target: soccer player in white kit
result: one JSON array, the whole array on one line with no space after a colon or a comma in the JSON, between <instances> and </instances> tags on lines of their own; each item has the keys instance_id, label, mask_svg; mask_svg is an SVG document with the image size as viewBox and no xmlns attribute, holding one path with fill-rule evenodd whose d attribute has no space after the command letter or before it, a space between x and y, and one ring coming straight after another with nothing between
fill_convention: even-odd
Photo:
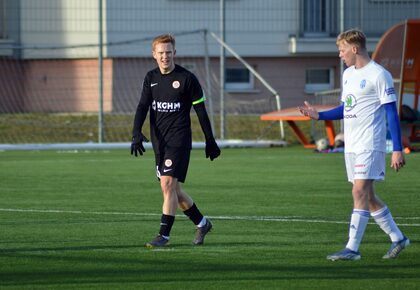
<instances>
[{"instance_id":1,"label":"soccer player in white kit","mask_svg":"<svg viewBox=\"0 0 420 290\"><path fill-rule=\"evenodd\" d=\"M396 224L388 208L374 192L374 181L384 180L385 172L386 137L386 120L387 120L393 143L393 151L391 159L391 167L398 171L406 164L402 151L401 134L399 120L397 112L395 91L390 73L378 64L371 60L366 49L366 37L360 30L351 29L338 35L336 42L341 60L349 67L344 71L342 81L342 105L325 112L319 112L307 102L299 108L302 114L316 120L333 120L344 119L345 160L348 180L353 183L352 193L353 197L353 210L350 221L349 238L345 248L340 251L327 256L328 260L357 260L361 258L359 247L368 221L371 216L384 232L389 235L392 243L390 248L383 258L388 259L396 258L403 249L409 245L410 241L400 230Z\"/></svg>"}]
</instances>

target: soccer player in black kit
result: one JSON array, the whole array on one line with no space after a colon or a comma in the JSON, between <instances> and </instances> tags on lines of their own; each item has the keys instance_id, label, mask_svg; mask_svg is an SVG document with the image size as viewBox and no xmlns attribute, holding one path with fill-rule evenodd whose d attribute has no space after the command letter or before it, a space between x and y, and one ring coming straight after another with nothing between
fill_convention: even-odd
<instances>
[{"instance_id":1,"label":"soccer player in black kit","mask_svg":"<svg viewBox=\"0 0 420 290\"><path fill-rule=\"evenodd\" d=\"M185 181L188 168L192 142L190 113L191 107L194 107L206 140L206 145L205 149L206 157L212 161L220 155L220 150L214 138L204 103L205 98L201 87L195 75L184 68L174 63L175 49L175 38L169 34L164 34L152 39L152 54L159 67L148 72L144 79L141 97L135 115L131 148L131 154L137 156L145 151L143 143L148 141L142 133L142 127L149 110L151 139L155 154L157 174L163 194L163 204L160 228L159 234L151 241L145 244L149 248L168 246L170 233L175 217L176 211L178 207L188 216L197 227L193 244L198 245L203 244L205 236L212 228L212 223L208 218L204 217L190 196L182 190L180 184Z\"/></svg>"}]
</instances>

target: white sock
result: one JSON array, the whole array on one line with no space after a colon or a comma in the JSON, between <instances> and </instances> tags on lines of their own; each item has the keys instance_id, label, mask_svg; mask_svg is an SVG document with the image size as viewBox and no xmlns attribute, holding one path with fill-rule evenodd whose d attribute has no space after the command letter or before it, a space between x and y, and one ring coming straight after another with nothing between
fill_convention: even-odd
<instances>
[{"instance_id":1,"label":"white sock","mask_svg":"<svg viewBox=\"0 0 420 290\"><path fill-rule=\"evenodd\" d=\"M375 221L386 234L388 234L392 242L396 242L402 240L404 237L402 233L396 224L387 206L385 206L381 209L371 213L371 215L374 219Z\"/></svg>"},{"instance_id":2,"label":"white sock","mask_svg":"<svg viewBox=\"0 0 420 290\"><path fill-rule=\"evenodd\" d=\"M205 226L205 225L207 221L207 219L203 216L202 220L200 222L197 226L197 227L201 227Z\"/></svg>"},{"instance_id":3,"label":"white sock","mask_svg":"<svg viewBox=\"0 0 420 290\"><path fill-rule=\"evenodd\" d=\"M362 239L369 219L370 215L369 211L358 209L353 209L353 212L351 216L349 232L349 239L346 248L357 252L359 248Z\"/></svg>"}]
</instances>

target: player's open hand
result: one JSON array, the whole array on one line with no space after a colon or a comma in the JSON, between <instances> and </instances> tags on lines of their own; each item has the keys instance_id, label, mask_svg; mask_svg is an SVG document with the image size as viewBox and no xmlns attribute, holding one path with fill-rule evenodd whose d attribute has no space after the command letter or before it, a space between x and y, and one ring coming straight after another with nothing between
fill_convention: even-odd
<instances>
[{"instance_id":1,"label":"player's open hand","mask_svg":"<svg viewBox=\"0 0 420 290\"><path fill-rule=\"evenodd\" d=\"M221 151L216 142L213 138L212 140L206 140L206 146L205 148L206 158L210 158L211 162L221 154Z\"/></svg>"},{"instance_id":2,"label":"player's open hand","mask_svg":"<svg viewBox=\"0 0 420 290\"><path fill-rule=\"evenodd\" d=\"M319 114L317 110L311 105L310 106L309 102L305 101L304 104L304 106L299 106L298 108L302 115L310 117L312 119L318 120L319 118Z\"/></svg>"},{"instance_id":3,"label":"player's open hand","mask_svg":"<svg viewBox=\"0 0 420 290\"><path fill-rule=\"evenodd\" d=\"M131 155L133 155L134 154L137 158L138 154L143 155L143 154L145 151L145 149L142 143L145 142L149 142L149 140L141 133L138 135L133 136L131 146Z\"/></svg>"},{"instance_id":4,"label":"player's open hand","mask_svg":"<svg viewBox=\"0 0 420 290\"><path fill-rule=\"evenodd\" d=\"M403 155L402 151L395 151L392 153L391 162L391 167L397 172L404 166L406 162L405 161L404 155Z\"/></svg>"}]
</instances>

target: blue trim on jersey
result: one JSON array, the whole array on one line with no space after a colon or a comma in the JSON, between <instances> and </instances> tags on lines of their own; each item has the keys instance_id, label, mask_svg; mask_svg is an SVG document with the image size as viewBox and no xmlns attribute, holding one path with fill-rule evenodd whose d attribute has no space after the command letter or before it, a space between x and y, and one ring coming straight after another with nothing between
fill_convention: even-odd
<instances>
[{"instance_id":1,"label":"blue trim on jersey","mask_svg":"<svg viewBox=\"0 0 420 290\"><path fill-rule=\"evenodd\" d=\"M330 110L322 112L319 112L319 116L318 120L338 120L343 119L343 116L344 104Z\"/></svg>"},{"instance_id":2,"label":"blue trim on jersey","mask_svg":"<svg viewBox=\"0 0 420 290\"><path fill-rule=\"evenodd\" d=\"M396 102L393 102L389 103L383 104L386 112L388 124L389 131L390 131L393 144L393 151L402 151L402 144L400 124L396 106Z\"/></svg>"}]
</instances>

